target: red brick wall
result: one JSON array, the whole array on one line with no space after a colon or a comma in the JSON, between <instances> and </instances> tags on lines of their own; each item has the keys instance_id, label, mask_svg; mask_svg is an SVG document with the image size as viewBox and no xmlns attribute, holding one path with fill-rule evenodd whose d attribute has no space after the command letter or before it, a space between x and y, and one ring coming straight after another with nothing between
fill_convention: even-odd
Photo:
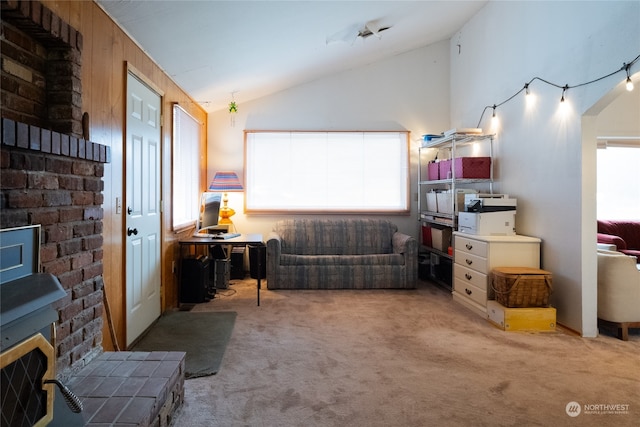
<instances>
[{"instance_id":1,"label":"red brick wall","mask_svg":"<svg viewBox=\"0 0 640 427\"><path fill-rule=\"evenodd\" d=\"M41 269L56 276L66 291L67 296L56 304L59 316L56 328L57 371L61 378L82 366L102 351L103 303L103 182L104 166L110 159L109 147L82 139L82 95L80 76L82 37L79 33L38 2L30 1L2 0L2 71L2 107L0 159L0 227L5 228L36 224L41 224Z\"/></svg>"},{"instance_id":2,"label":"red brick wall","mask_svg":"<svg viewBox=\"0 0 640 427\"><path fill-rule=\"evenodd\" d=\"M75 140L76 144L85 147L73 156L61 154L72 151L65 146L55 153L41 144L27 144L39 135L52 133L34 126L27 126L28 134L21 137L25 140L20 144L18 129L26 126L8 119L2 119L2 144L0 154L0 208L0 227L6 228L40 223L42 232L41 251L40 255L42 270L56 276L67 293L67 297L56 304L59 314L57 329L57 360L58 372L62 374L83 364L102 350L103 281L102 216L104 163L108 158L108 148L101 145L74 138L61 138L66 141Z\"/></svg>"},{"instance_id":3,"label":"red brick wall","mask_svg":"<svg viewBox=\"0 0 640 427\"><path fill-rule=\"evenodd\" d=\"M82 137L82 104L81 61L82 35L37 1L2 0L1 40L2 64L0 70L2 81L0 88L3 116L24 123L52 129L61 133Z\"/></svg>"}]
</instances>

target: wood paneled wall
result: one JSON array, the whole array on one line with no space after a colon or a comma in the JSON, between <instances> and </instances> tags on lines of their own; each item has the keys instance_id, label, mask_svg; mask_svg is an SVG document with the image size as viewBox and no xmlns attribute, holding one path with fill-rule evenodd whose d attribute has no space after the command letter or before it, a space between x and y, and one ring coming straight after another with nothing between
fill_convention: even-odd
<instances>
[{"instance_id":1,"label":"wood paneled wall","mask_svg":"<svg viewBox=\"0 0 640 427\"><path fill-rule=\"evenodd\" d=\"M200 145L202 154L201 158L206 159L206 130L207 114L126 35L94 1L54 1L44 0L41 2L83 35L82 66L83 111L88 112L90 117L90 140L109 146L111 150L111 162L105 165L104 184L104 274L105 290L111 310L118 343L123 350L126 341L125 294L124 213L126 209L124 179L124 126L126 106L125 99L127 64L138 71L142 77L163 91L162 166L163 229L162 258L162 310L174 307L178 304L178 281L172 271L172 265L178 256L177 240L182 237L171 230L171 191L172 103L178 103L204 124ZM106 351L114 349L108 329L108 323L106 317L103 332L103 346ZM206 183L206 164L201 164L201 182ZM116 213L116 198L121 201L123 208L121 213Z\"/></svg>"}]
</instances>

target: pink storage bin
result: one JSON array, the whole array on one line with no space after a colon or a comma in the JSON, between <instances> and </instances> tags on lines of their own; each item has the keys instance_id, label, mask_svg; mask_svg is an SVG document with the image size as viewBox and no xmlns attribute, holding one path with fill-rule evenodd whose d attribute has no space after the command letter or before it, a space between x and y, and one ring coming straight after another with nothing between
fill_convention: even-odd
<instances>
[{"instance_id":1,"label":"pink storage bin","mask_svg":"<svg viewBox=\"0 0 640 427\"><path fill-rule=\"evenodd\" d=\"M491 157L462 157L455 159L455 168L456 178L475 179L489 179L491 175Z\"/></svg>"},{"instance_id":2,"label":"pink storage bin","mask_svg":"<svg viewBox=\"0 0 640 427\"><path fill-rule=\"evenodd\" d=\"M439 167L439 174L440 178L438 179L450 179L451 177L451 163L452 163L450 159L446 159L448 160L442 160L438 163Z\"/></svg>"},{"instance_id":3,"label":"pink storage bin","mask_svg":"<svg viewBox=\"0 0 640 427\"><path fill-rule=\"evenodd\" d=\"M429 162L427 166L427 179L430 180L438 180L439 178L439 164L435 162Z\"/></svg>"}]
</instances>

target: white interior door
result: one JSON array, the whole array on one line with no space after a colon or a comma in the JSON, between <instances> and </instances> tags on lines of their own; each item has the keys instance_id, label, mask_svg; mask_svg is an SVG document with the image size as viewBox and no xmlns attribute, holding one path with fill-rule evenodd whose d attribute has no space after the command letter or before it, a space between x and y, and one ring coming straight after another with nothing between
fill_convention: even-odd
<instances>
[{"instance_id":1,"label":"white interior door","mask_svg":"<svg viewBox=\"0 0 640 427\"><path fill-rule=\"evenodd\" d=\"M127 87L126 156L126 281L127 347L161 315L161 297L160 292L161 270L161 260L160 169L161 155L160 151L161 129L160 125L161 97L132 74L128 72Z\"/></svg>"}]
</instances>

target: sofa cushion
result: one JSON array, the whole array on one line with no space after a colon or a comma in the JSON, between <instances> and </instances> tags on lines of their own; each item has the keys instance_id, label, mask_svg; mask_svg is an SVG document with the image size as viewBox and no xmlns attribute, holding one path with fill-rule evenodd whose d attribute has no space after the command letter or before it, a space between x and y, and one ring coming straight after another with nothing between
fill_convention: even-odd
<instances>
[{"instance_id":1,"label":"sofa cushion","mask_svg":"<svg viewBox=\"0 0 640 427\"><path fill-rule=\"evenodd\" d=\"M280 260L280 265L322 265L326 266L345 265L404 265L404 257L400 254L357 255L304 255L282 254Z\"/></svg>"},{"instance_id":2,"label":"sofa cushion","mask_svg":"<svg viewBox=\"0 0 640 427\"><path fill-rule=\"evenodd\" d=\"M617 247L620 249L640 249L640 221L610 220L597 220L597 232L603 234L617 236L623 240L625 244L624 248Z\"/></svg>"},{"instance_id":3,"label":"sofa cushion","mask_svg":"<svg viewBox=\"0 0 640 427\"><path fill-rule=\"evenodd\" d=\"M282 254L311 255L358 255L387 254L393 252L392 239L394 234L397 230L397 226L389 221L364 219L334 220L321 220L292 219L279 221L273 230L281 237Z\"/></svg>"}]
</instances>

